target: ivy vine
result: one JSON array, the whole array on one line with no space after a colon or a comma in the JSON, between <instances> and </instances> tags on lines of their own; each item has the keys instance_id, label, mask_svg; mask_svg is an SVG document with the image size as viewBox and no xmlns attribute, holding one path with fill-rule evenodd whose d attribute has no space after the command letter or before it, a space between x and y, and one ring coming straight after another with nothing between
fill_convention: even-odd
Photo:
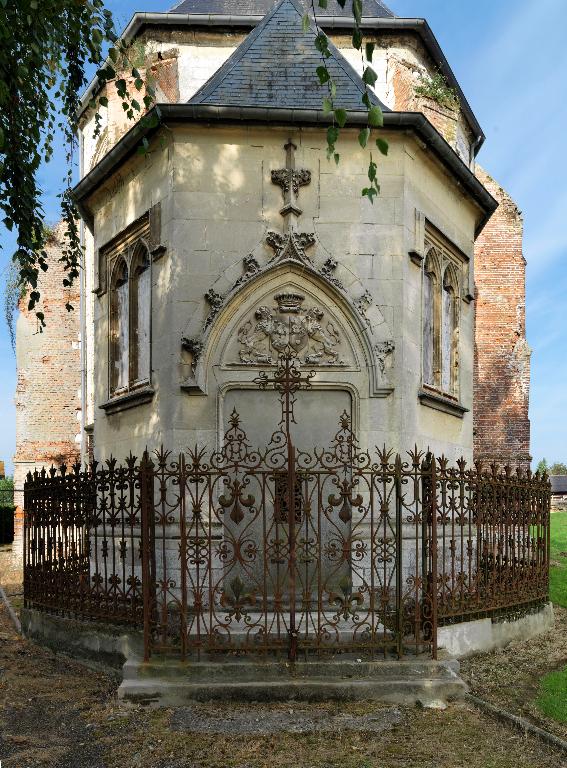
<instances>
[{"instance_id":1,"label":"ivy vine","mask_svg":"<svg viewBox=\"0 0 567 768\"><path fill-rule=\"evenodd\" d=\"M369 88L374 88L378 75L371 65L375 46L371 41L364 44L361 25L363 5L362 0L352 0L352 12L354 23L352 38L352 46L361 52L362 78L365 89L361 99L361 105L367 113L367 124L359 130L358 140L361 147L365 148L373 135L373 131L383 126L383 113L379 105L372 103ZM332 123L327 130L327 159L333 158L338 165L341 155L335 150L342 130L347 124L348 112L336 104L337 90L336 85L325 62L332 56L329 46L329 39L319 26L314 0L311 0L311 9L316 30L315 45L321 56L321 64L317 67L316 72L320 85L327 85L328 91L322 102L323 112L332 117ZM362 195L368 197L371 203L380 191L377 173L377 165L370 151L368 170L369 185L362 189ZM377 136L374 142L380 153L388 155L388 143L383 137ZM303 16L303 30L307 31L312 23L308 12ZM324 9L328 8L328 0L318 0L318 7ZM346 6L346 0L335 0L342 9Z\"/></svg>"}]
</instances>

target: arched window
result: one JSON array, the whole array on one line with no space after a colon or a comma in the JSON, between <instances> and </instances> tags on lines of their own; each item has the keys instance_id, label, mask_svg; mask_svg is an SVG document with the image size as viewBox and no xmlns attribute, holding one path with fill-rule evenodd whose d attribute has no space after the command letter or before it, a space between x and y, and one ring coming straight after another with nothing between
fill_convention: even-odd
<instances>
[{"instance_id":1,"label":"arched window","mask_svg":"<svg viewBox=\"0 0 567 768\"><path fill-rule=\"evenodd\" d=\"M422 357L423 377L422 382L425 387L433 388L443 395L454 397L458 397L458 349L459 327L459 284L457 262L447 252L436 245L430 245L425 259L423 271L423 311L422 338L423 350Z\"/></svg>"},{"instance_id":2,"label":"arched window","mask_svg":"<svg viewBox=\"0 0 567 768\"><path fill-rule=\"evenodd\" d=\"M110 368L111 388L113 392L119 391L127 388L129 383L129 279L128 267L125 259L121 258L115 265L112 279L110 317Z\"/></svg>"},{"instance_id":3,"label":"arched window","mask_svg":"<svg viewBox=\"0 0 567 768\"><path fill-rule=\"evenodd\" d=\"M441 385L444 392L452 395L456 393L457 374L456 376L457 363L458 331L457 302L458 290L457 278L452 267L448 266L445 270L443 279L442 302L442 368Z\"/></svg>"},{"instance_id":4,"label":"arched window","mask_svg":"<svg viewBox=\"0 0 567 768\"><path fill-rule=\"evenodd\" d=\"M112 271L110 298L110 318L109 335L110 389L112 395L121 394L136 386L150 382L150 330L151 308L151 275L149 250L143 241L139 240L135 245L129 248L119 256Z\"/></svg>"},{"instance_id":5,"label":"arched window","mask_svg":"<svg viewBox=\"0 0 567 768\"><path fill-rule=\"evenodd\" d=\"M435 253L432 248L428 254L424 265L423 286L423 383L432 386L438 386L438 373L439 369L438 358L439 354L438 333L439 325L438 320L437 297L439 282L439 268Z\"/></svg>"},{"instance_id":6,"label":"arched window","mask_svg":"<svg viewBox=\"0 0 567 768\"><path fill-rule=\"evenodd\" d=\"M131 358L131 379L133 383L149 381L150 367L150 335L151 279L150 262L148 250L143 243L138 243L133 253L131 271L132 276L131 297L131 342L130 346Z\"/></svg>"}]
</instances>

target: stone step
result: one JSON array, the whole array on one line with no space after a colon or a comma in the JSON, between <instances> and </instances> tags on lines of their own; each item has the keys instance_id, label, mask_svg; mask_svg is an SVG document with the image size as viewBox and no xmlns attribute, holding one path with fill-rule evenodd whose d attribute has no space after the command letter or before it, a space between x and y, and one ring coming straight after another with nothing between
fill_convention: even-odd
<instances>
[{"instance_id":1,"label":"stone step","mask_svg":"<svg viewBox=\"0 0 567 768\"><path fill-rule=\"evenodd\" d=\"M194 701L222 700L227 701L283 701L370 700L388 703L409 704L421 703L425 705L444 703L462 697L466 692L466 686L458 675L459 663L452 660L440 662L428 660L362 662L337 660L289 663L268 661L180 662L170 658L147 663L129 659L124 666L123 680L118 692L121 699L156 706L177 706Z\"/></svg>"},{"instance_id":2,"label":"stone step","mask_svg":"<svg viewBox=\"0 0 567 768\"><path fill-rule=\"evenodd\" d=\"M374 679L383 680L415 679L419 680L434 679L452 679L458 674L460 666L458 660L436 661L429 659L414 659L367 661L352 659L336 659L289 662L284 660L254 659L247 658L222 661L183 661L173 658L156 657L147 663L131 658L123 666L123 680L141 680L156 677L163 679L185 680L189 682L261 681L279 681L283 677L298 680L332 677L338 679Z\"/></svg>"},{"instance_id":3,"label":"stone step","mask_svg":"<svg viewBox=\"0 0 567 768\"><path fill-rule=\"evenodd\" d=\"M467 688L459 677L453 679L439 680L359 680L315 679L298 680L287 678L277 681L254 681L207 683L195 683L156 678L145 680L124 680L118 691L119 698L134 703L170 707L180 706L196 701L204 702L214 700L226 702L245 701L251 702L302 701L351 701L362 700L405 705L421 704L425 706L440 705L464 697Z\"/></svg>"}]
</instances>

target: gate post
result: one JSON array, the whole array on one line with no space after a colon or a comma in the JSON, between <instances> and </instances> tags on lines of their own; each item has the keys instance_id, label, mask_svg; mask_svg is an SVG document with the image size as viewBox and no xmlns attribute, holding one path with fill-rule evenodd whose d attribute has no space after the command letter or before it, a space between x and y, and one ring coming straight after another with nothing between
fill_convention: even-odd
<instances>
[{"instance_id":1,"label":"gate post","mask_svg":"<svg viewBox=\"0 0 567 768\"><path fill-rule=\"evenodd\" d=\"M431 601L432 623L432 656L435 661L437 658L437 647L438 597L437 593L438 571L438 552L437 529L437 483L436 460L434 454L431 458L431 572Z\"/></svg>"},{"instance_id":2,"label":"gate post","mask_svg":"<svg viewBox=\"0 0 567 768\"><path fill-rule=\"evenodd\" d=\"M403 618L403 569L404 565L403 552L403 529L402 474L402 463L400 454L397 454L395 461L395 500L396 542L395 564L396 572L396 628L397 632L396 645L396 649L398 658L403 657L403 631L404 627Z\"/></svg>"},{"instance_id":3,"label":"gate post","mask_svg":"<svg viewBox=\"0 0 567 768\"><path fill-rule=\"evenodd\" d=\"M154 545L154 533L155 517L153 501L154 497L153 480L153 464L146 449L143 455L140 467L140 491L142 583L143 621L144 649L144 662L148 662L151 651L151 643L152 617L155 603L154 586L155 570L152 566L155 558Z\"/></svg>"},{"instance_id":4,"label":"gate post","mask_svg":"<svg viewBox=\"0 0 567 768\"><path fill-rule=\"evenodd\" d=\"M290 642L288 655L289 661L295 661L297 654L297 632L295 620L296 600L295 590L296 588L296 546L295 515L296 511L295 474L295 449L291 441L291 437L288 428L288 463L287 490L288 512L289 544L289 596L290 600L289 633Z\"/></svg>"}]
</instances>

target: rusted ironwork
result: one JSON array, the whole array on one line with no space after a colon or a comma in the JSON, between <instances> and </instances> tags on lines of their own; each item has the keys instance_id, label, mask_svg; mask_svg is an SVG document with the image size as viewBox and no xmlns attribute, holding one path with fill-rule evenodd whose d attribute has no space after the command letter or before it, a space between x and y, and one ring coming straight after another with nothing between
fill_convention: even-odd
<instances>
[{"instance_id":1,"label":"rusted ironwork","mask_svg":"<svg viewBox=\"0 0 567 768\"><path fill-rule=\"evenodd\" d=\"M27 605L65 615L137 625L142 619L141 571L139 566L140 512L139 503L140 469L135 457L130 456L122 466L112 458L103 467L94 462L85 472L77 464L68 472L67 467L29 474L24 489L24 594Z\"/></svg>"},{"instance_id":2,"label":"rusted ironwork","mask_svg":"<svg viewBox=\"0 0 567 768\"><path fill-rule=\"evenodd\" d=\"M145 655L176 652L182 659L226 652L245 654L282 654L293 660L309 654L353 653L371 657L427 652L436 656L438 625L528 607L548 599L550 489L547 476L459 462L455 465L415 448L403 457L385 449L363 450L353 433L349 414L343 412L332 445L307 452L293 445L294 405L299 392L310 387L312 375L302 371L290 348L283 350L274 371L259 375L257 386L280 394L281 419L268 445L260 448L250 445L238 413L232 412L222 446L211 453L199 446L175 456L163 449L119 464L115 461L29 475L25 489L25 600L28 607L78 617L137 626L144 631Z\"/></svg>"}]
</instances>

